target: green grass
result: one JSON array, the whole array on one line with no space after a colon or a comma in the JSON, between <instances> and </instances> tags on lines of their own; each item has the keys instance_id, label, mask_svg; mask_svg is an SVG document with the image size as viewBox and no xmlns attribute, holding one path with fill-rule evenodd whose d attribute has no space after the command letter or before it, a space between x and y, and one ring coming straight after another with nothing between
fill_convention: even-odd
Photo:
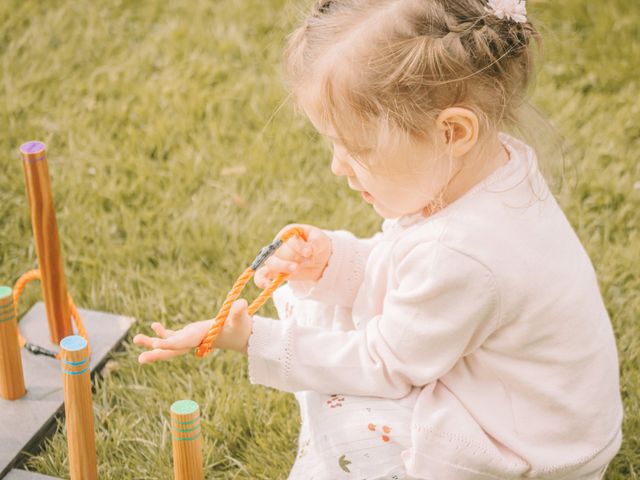
<instances>
[{"instance_id":1,"label":"green grass","mask_svg":"<svg viewBox=\"0 0 640 480\"><path fill-rule=\"evenodd\" d=\"M295 22L299 2L279 0L137 2L121 0L95 2L10 0L0 2L0 284L12 284L22 272L37 266L17 146L34 138L46 142L70 293L81 307L130 315L140 319L134 330L149 332L148 323L157 320L173 326L212 316L237 275L283 225L296 220L329 228L346 227L361 235L372 233L380 223L369 207L330 175L325 148L303 119L293 116L290 106L279 108L287 96L280 78L280 58L285 36ZM565 140L565 177L557 196L594 262L617 336L625 410L624 445L610 467L607 479L637 479L640 475L640 361L639 190L640 108L638 79L640 3L627 1L548 0L530 5L543 26L546 47L534 98ZM169 406L179 398L195 398L202 408L207 478L284 478L293 461L298 423L297 408L292 396L248 384L245 359L233 353L214 354L202 362L191 356L168 363L142 367L136 363L137 349L127 342L96 386L94 399L99 470L102 479L154 479L171 477ZM65 435L61 425L42 453L29 461L29 468L52 475L67 476ZM28 288L22 306L28 306L39 298L38 287Z\"/></svg>"}]
</instances>

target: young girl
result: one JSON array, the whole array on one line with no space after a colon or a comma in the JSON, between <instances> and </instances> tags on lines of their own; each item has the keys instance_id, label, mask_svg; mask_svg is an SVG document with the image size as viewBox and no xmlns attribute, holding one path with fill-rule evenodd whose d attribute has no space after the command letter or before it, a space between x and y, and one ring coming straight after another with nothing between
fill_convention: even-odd
<instances>
[{"instance_id":1,"label":"young girl","mask_svg":"<svg viewBox=\"0 0 640 480\"><path fill-rule=\"evenodd\" d=\"M540 175L533 149L500 131L517 120L532 70L531 51L537 36L522 0L337 0L320 2L291 37L286 59L294 96L317 130L333 144L332 172L346 180L385 219L380 234L362 240L345 231L328 232L306 224L307 240L291 239L256 273L256 283L263 288L278 272L290 272L290 282L273 295L281 321L246 314L246 301L237 301L214 347L248 353L250 382L296 393L302 417L298 454L289 479L426 479L437 480L534 478L555 479L600 479L621 444L621 409L615 341L590 260ZM153 323L158 339L139 335L133 341L150 349L139 356L142 363L171 358L196 348L211 325L211 320L190 324L175 333Z\"/></svg>"}]
</instances>

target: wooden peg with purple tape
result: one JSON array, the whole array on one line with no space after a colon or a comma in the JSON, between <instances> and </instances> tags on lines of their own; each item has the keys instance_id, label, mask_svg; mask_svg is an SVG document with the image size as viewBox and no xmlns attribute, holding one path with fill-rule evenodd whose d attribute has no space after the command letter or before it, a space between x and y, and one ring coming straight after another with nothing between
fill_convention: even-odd
<instances>
[{"instance_id":1,"label":"wooden peg with purple tape","mask_svg":"<svg viewBox=\"0 0 640 480\"><path fill-rule=\"evenodd\" d=\"M63 338L72 334L71 320L61 252L47 161L45 144L36 140L23 144L20 148L23 162L23 166L37 256L41 275L41 286L47 313L51 341L55 344L60 343Z\"/></svg>"}]
</instances>

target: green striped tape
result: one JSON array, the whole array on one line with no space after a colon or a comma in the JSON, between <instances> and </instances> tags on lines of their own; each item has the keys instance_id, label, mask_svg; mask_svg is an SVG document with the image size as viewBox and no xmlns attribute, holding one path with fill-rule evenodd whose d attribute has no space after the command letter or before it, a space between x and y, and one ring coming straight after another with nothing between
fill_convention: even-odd
<instances>
[{"instance_id":1,"label":"green striped tape","mask_svg":"<svg viewBox=\"0 0 640 480\"><path fill-rule=\"evenodd\" d=\"M0 316L4 316L7 314L11 314L11 315L15 314L15 310L12 302L9 303L5 305L1 306L0 307Z\"/></svg>"},{"instance_id":2,"label":"green striped tape","mask_svg":"<svg viewBox=\"0 0 640 480\"><path fill-rule=\"evenodd\" d=\"M195 440L200 437L201 433L199 432L198 434L192 437L183 438L179 437L173 436L173 439L179 441L188 441Z\"/></svg>"},{"instance_id":3,"label":"green striped tape","mask_svg":"<svg viewBox=\"0 0 640 480\"><path fill-rule=\"evenodd\" d=\"M10 301L2 305L0 305L0 311L12 311L14 310L14 306L12 301Z\"/></svg>"},{"instance_id":4,"label":"green striped tape","mask_svg":"<svg viewBox=\"0 0 640 480\"><path fill-rule=\"evenodd\" d=\"M193 423L199 420L200 418L200 416L197 417L190 420L184 421L179 421L176 419L172 418L172 422L177 424L184 425L188 425Z\"/></svg>"},{"instance_id":5,"label":"green striped tape","mask_svg":"<svg viewBox=\"0 0 640 480\"><path fill-rule=\"evenodd\" d=\"M188 432L194 431L200 428L200 424L199 424L192 428L183 429L177 428L176 427L172 425L172 430L175 432L187 433Z\"/></svg>"}]
</instances>

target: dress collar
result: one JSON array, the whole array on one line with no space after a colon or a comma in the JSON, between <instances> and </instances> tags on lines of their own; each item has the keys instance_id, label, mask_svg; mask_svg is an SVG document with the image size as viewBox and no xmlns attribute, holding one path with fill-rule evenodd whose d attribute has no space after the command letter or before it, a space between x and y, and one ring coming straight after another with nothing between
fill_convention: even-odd
<instances>
[{"instance_id":1,"label":"dress collar","mask_svg":"<svg viewBox=\"0 0 640 480\"><path fill-rule=\"evenodd\" d=\"M418 212L414 214L406 215L397 218L389 219L385 219L382 225L382 231L385 232L397 229L405 229L411 226L427 219L428 218L422 212Z\"/></svg>"}]
</instances>

